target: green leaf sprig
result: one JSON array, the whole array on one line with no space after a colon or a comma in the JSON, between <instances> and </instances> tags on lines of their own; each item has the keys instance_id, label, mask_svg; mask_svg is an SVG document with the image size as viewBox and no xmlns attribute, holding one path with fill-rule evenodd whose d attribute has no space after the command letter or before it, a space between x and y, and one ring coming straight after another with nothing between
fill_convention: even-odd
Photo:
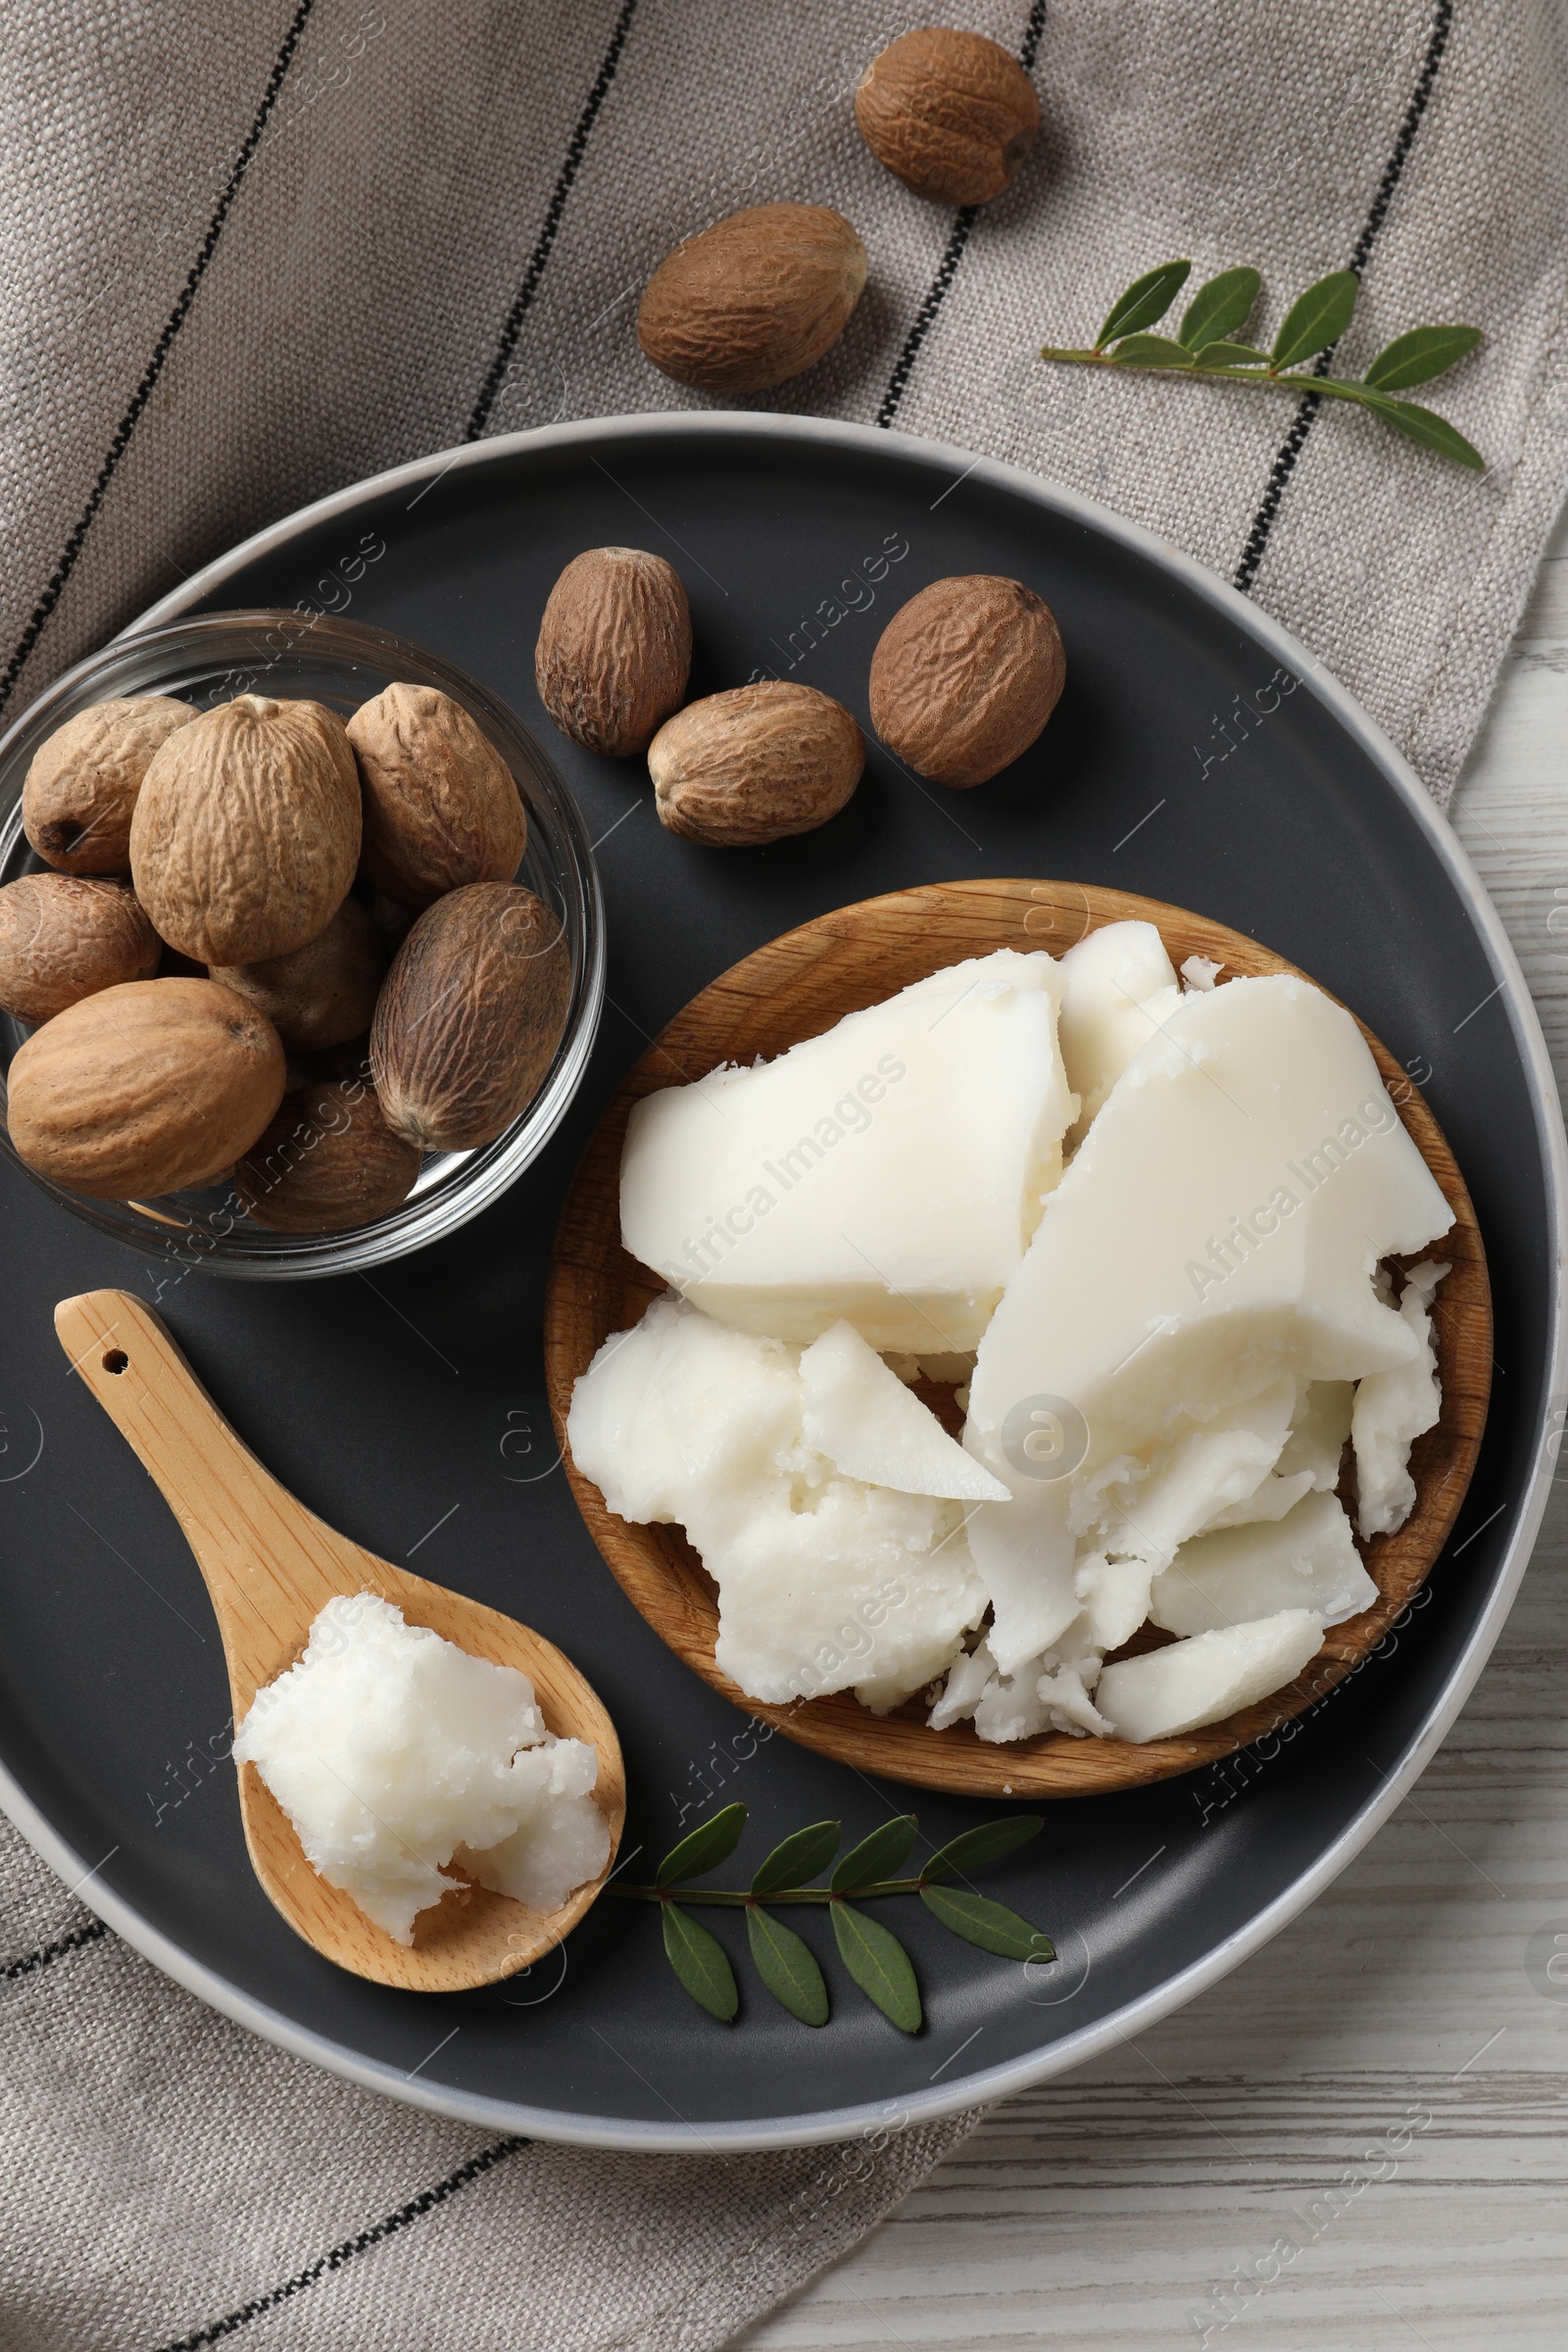
<instances>
[{"instance_id":1,"label":"green leaf sprig","mask_svg":"<svg viewBox=\"0 0 1568 2352\"><path fill-rule=\"evenodd\" d=\"M1331 351L1351 321L1360 281L1349 270L1330 273L1307 288L1290 308L1268 352L1240 341L1262 286L1259 271L1249 267L1224 270L1201 286L1187 306L1175 338L1150 331L1166 314L1192 271L1189 260L1162 264L1139 278L1114 303L1092 349L1045 347L1040 355L1048 361L1081 366L1157 369L1219 380L1270 386L1352 402L1418 444L1473 470L1485 470L1486 460L1448 420L1423 405L1393 396L1446 372L1482 341L1480 328L1451 324L1418 326L1398 336L1374 358L1359 380L1302 369L1302 363Z\"/></svg>"},{"instance_id":2,"label":"green leaf sprig","mask_svg":"<svg viewBox=\"0 0 1568 2352\"><path fill-rule=\"evenodd\" d=\"M1008 1908L952 1882L998 1861L1040 1833L1043 1817L1019 1816L985 1824L957 1836L933 1854L915 1876L897 1877L917 1838L917 1817L906 1814L885 1822L837 1861L827 1886L809 1886L833 1861L843 1837L839 1821L816 1822L785 1838L760 1864L746 1889L701 1887L690 1885L726 1860L740 1842L748 1807L735 1801L692 1832L665 1855L651 1886L611 1885L608 1892L661 1906L664 1952L681 1985L709 2014L727 2024L739 2013L740 1995L730 1959L718 1939L689 1914L693 1904L744 1909L751 1957L764 1986L789 2013L808 2026L822 2026L831 2012L827 1985L815 1956L802 1937L771 1913L777 1906L827 1905L839 1954L852 1980L895 2026L911 2034L923 2024L920 1995L912 1964L897 1936L858 1905L884 1896L916 1894L942 1925L970 1943L1001 1957L1045 1963L1056 1957L1052 1940Z\"/></svg>"}]
</instances>

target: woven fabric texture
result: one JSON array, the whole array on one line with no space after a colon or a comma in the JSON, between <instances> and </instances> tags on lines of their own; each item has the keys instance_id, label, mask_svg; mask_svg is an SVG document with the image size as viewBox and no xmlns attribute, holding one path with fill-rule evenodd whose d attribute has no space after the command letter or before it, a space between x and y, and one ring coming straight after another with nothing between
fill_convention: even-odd
<instances>
[{"instance_id":1,"label":"woven fabric texture","mask_svg":"<svg viewBox=\"0 0 1568 2352\"><path fill-rule=\"evenodd\" d=\"M724 0L588 0L577 9L450 0L231 0L211 11L61 0L18 13L20 64L0 92L0 312L11 383L0 439L0 716L235 537L368 471L462 439L579 416L722 405L660 377L634 340L637 290L673 241L730 208L770 197L833 202L858 223L871 253L870 286L839 347L793 384L745 404L872 419L1013 459L1131 515L1247 588L1364 701L1445 801L1462 764L1568 479L1568 360L1564 340L1568 28L1550 0L1335 0L1296 13L1192 0L982 0L963 17L1031 60L1044 96L1045 131L1013 188L974 216L916 200L873 160L854 130L849 95L866 61L908 21L872 0L795 0L764 12ZM1471 476L1343 407L1303 413L1284 395L1046 367L1039 342L1086 340L1124 282L1174 253L1205 271L1249 260L1263 270L1262 334L1313 276L1354 264L1365 289L1338 364L1355 372L1387 337L1434 318L1476 321L1488 342L1431 396L1490 461Z\"/></svg>"},{"instance_id":2,"label":"woven fabric texture","mask_svg":"<svg viewBox=\"0 0 1568 2352\"><path fill-rule=\"evenodd\" d=\"M19 0L0 87L0 720L212 555L307 500L427 450L576 416L719 405L659 376L634 340L638 289L675 240L739 205L779 197L833 203L855 220L871 254L869 287L841 343L808 375L744 405L844 416L937 437L1028 466L1137 519L1248 590L1359 696L1444 802L1458 775L1568 480L1565 246L1568 242L1568 31L1552 0L1327 0L1294 13L1237 0L967 0L952 13L1023 56L1042 88L1045 131L1013 188L978 214L922 203L881 170L855 133L849 98L869 58L919 18L868 0ZM973 2125L973 2116L850 2147L757 2158L636 2158L510 2143L383 2101L299 2064L201 2007L126 1949L6 1831L0 1848L1 2348L102 2352L226 2341L343 2352L711 2347L845 2248ZM1465 474L1355 414L1262 393L1045 367L1038 344L1086 342L1123 283L1178 253L1201 273L1246 261L1263 270L1262 336L1310 278L1354 266L1364 289L1339 363L1354 372L1387 337L1432 318L1475 321L1488 340L1431 398L1486 454L1486 474Z\"/></svg>"},{"instance_id":3,"label":"woven fabric texture","mask_svg":"<svg viewBox=\"0 0 1568 2352\"><path fill-rule=\"evenodd\" d=\"M0 2347L5 2352L185 2352L234 2336L252 2352L707 2352L851 2246L979 2120L975 2113L906 2129L897 2115L854 2140L780 2154L634 2155L531 2143L443 2120L349 2084L263 2042L171 1983L103 1927L0 1819Z\"/></svg>"}]
</instances>

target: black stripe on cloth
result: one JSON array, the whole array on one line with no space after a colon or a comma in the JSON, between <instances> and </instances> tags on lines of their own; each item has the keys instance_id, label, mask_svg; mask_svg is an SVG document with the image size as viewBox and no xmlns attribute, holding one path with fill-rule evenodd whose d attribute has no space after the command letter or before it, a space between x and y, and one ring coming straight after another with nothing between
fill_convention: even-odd
<instances>
[{"instance_id":1,"label":"black stripe on cloth","mask_svg":"<svg viewBox=\"0 0 1568 2352\"><path fill-rule=\"evenodd\" d=\"M129 443L134 427L147 406L218 245L225 221L247 172L316 0L301 0L275 58L257 112L209 222L203 242L97 473L91 493L0 678L0 710L6 705L18 678L74 568L91 524Z\"/></svg>"},{"instance_id":2,"label":"black stripe on cloth","mask_svg":"<svg viewBox=\"0 0 1568 2352\"><path fill-rule=\"evenodd\" d=\"M1033 74L1046 22L1048 0L1032 0L1018 60L1026 73Z\"/></svg>"},{"instance_id":3,"label":"black stripe on cloth","mask_svg":"<svg viewBox=\"0 0 1568 2352\"><path fill-rule=\"evenodd\" d=\"M406 2229L529 2142L520 2136L506 2136L481 2151L435 2185L423 2191L377 2224L345 2240L280 2284L197 2331L159 2348L159 2352L197 2352L225 2338L345 2266L352 2259Z\"/></svg>"},{"instance_id":4,"label":"black stripe on cloth","mask_svg":"<svg viewBox=\"0 0 1568 2352\"><path fill-rule=\"evenodd\" d=\"M924 296L892 371L875 421L878 427L889 428L902 401L918 353L956 276L981 207L972 205L958 209L941 265ZM1018 58L1026 73L1033 73L1047 17L1049 0L1032 0Z\"/></svg>"},{"instance_id":5,"label":"black stripe on cloth","mask_svg":"<svg viewBox=\"0 0 1568 2352\"><path fill-rule=\"evenodd\" d=\"M958 209L942 262L923 298L889 379L875 421L881 429L891 426L925 337L944 301L962 259L979 207L972 205Z\"/></svg>"},{"instance_id":6,"label":"black stripe on cloth","mask_svg":"<svg viewBox=\"0 0 1568 2352\"><path fill-rule=\"evenodd\" d=\"M108 1928L104 1922L95 1922L61 1937L0 1967L0 1982L9 1983L18 1981L48 1966L57 1959L96 1942L107 1936Z\"/></svg>"},{"instance_id":7,"label":"black stripe on cloth","mask_svg":"<svg viewBox=\"0 0 1568 2352\"><path fill-rule=\"evenodd\" d=\"M504 324L496 352L471 412L465 437L470 443L481 436L514 353L524 319L552 253L569 195L579 172L591 130L614 78L638 0L624 0L607 49L573 131L538 237L522 280Z\"/></svg>"},{"instance_id":8,"label":"black stripe on cloth","mask_svg":"<svg viewBox=\"0 0 1568 2352\"><path fill-rule=\"evenodd\" d=\"M1416 134L1427 108L1451 28L1452 0L1438 0L1422 66L1377 191L1348 267L1359 276L1366 264L1382 227ZM1233 584L1245 593L1251 590L1288 482L1321 406L1321 394L1305 393L1275 460L1233 577ZM1313 372L1326 375L1333 362L1332 346L1315 361Z\"/></svg>"}]
</instances>

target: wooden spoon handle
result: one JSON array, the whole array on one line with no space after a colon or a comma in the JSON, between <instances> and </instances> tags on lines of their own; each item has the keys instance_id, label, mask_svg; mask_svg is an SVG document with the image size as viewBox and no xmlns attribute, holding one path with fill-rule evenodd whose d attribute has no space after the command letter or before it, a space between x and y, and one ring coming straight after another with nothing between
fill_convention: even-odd
<instances>
[{"instance_id":1,"label":"wooden spoon handle","mask_svg":"<svg viewBox=\"0 0 1568 2352\"><path fill-rule=\"evenodd\" d=\"M243 1444L201 1386L160 1317L123 1290L104 1290L62 1300L55 1310L56 1330L73 1367L125 1438L167 1499L196 1555L219 1620L237 1694L247 1706L256 1687L239 1661L276 1653L281 1629L298 1627L345 1586L344 1544L275 1480Z\"/></svg>"}]
</instances>

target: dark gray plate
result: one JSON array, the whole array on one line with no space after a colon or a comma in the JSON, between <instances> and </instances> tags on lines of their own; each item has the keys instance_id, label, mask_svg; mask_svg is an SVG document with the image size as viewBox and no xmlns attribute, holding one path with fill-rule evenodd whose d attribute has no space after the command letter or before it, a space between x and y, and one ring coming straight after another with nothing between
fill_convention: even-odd
<instances>
[{"instance_id":1,"label":"dark gray plate","mask_svg":"<svg viewBox=\"0 0 1568 2352\"><path fill-rule=\"evenodd\" d=\"M472 669L539 730L588 812L609 904L610 1003L590 1075L562 1135L502 1201L453 1239L368 1278L270 1288L170 1276L73 1220L10 1168L0 1170L7 1305L0 1506L0 1799L60 1872L119 1930L193 1991L293 2050L395 2095L522 2132L621 2146L771 2146L941 2112L1060 2072L1192 1996L1285 1925L1350 1859L1421 1769L1482 1666L1523 1568L1549 1484L1551 1405L1564 1395L1556 1272L1563 1145L1539 1027L1500 927L1460 851L1391 746L1296 644L1227 587L1129 526L1016 470L871 429L785 418L654 416L551 429L430 459L324 502L251 541L149 614L307 602L399 631ZM814 2034L776 2009L741 1961L743 2019L714 2025L674 1984L648 1911L604 1900L556 1961L498 1991L433 2001L368 1986L318 1958L275 1916L248 1870L226 1756L228 1703L218 1642L194 1562L145 1474L60 1358L50 1313L62 1294L117 1283L154 1298L225 1411L283 1480L346 1534L531 1623L582 1663L621 1728L638 1873L710 1804L740 1796L754 1811L742 1864L790 1828L834 1813L857 1835L913 1802L933 1839L998 1810L873 1784L777 1739L765 1743L663 1648L603 1568L555 1461L541 1398L541 1287L555 1217L594 1117L646 1039L726 964L830 906L919 882L983 874L1065 877L1147 892L1254 933L1352 1004L1425 1086L1476 1199L1494 1279L1500 1379L1482 1460L1452 1544L1404 1628L1285 1741L1149 1790L1051 1807L1044 1837L987 1884L1054 1936L1062 1958L1034 1977L950 1938L914 1902L898 1909L926 1992L927 2028L906 2039L857 1994L809 1918L835 1994L832 2022ZM604 542L648 546L678 564L695 608L698 694L771 671L835 693L866 723L866 667L883 620L931 578L977 569L1019 576L1054 605L1067 645L1068 689L1043 741L1004 777L967 796L920 786L876 749L852 806L823 831L760 853L706 853L660 830L641 764L601 761L555 737L534 699L531 656L545 594L571 555Z\"/></svg>"}]
</instances>

